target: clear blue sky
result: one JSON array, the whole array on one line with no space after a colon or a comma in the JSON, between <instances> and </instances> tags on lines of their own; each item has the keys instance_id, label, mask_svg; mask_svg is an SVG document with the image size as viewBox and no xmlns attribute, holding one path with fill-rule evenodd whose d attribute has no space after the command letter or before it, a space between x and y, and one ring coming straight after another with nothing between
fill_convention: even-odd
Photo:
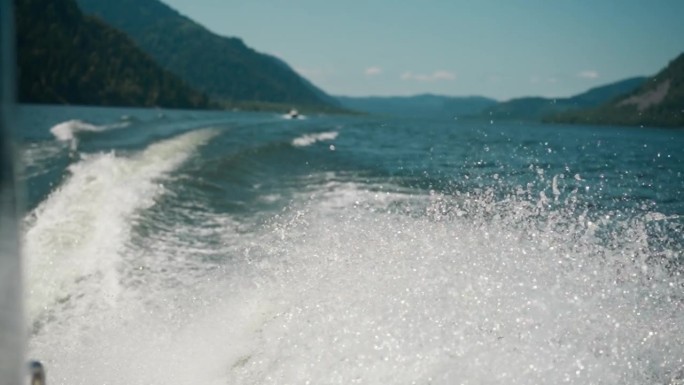
<instances>
[{"instance_id":1,"label":"clear blue sky","mask_svg":"<svg viewBox=\"0 0 684 385\"><path fill-rule=\"evenodd\" d=\"M301 74L329 93L335 95L408 95L428 92L449 95L483 95L503 100L525 95L566 96L581 92L591 87L634 76L654 74L684 50L684 0L365 0L161 0L219 35L241 37L249 47L281 57Z\"/></svg>"}]
</instances>

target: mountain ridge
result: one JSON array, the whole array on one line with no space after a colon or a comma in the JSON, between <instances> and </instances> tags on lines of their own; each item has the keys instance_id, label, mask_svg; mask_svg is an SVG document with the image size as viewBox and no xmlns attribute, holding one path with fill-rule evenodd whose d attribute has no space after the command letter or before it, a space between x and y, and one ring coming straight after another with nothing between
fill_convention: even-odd
<instances>
[{"instance_id":1,"label":"mountain ridge","mask_svg":"<svg viewBox=\"0 0 684 385\"><path fill-rule=\"evenodd\" d=\"M461 116L465 117L479 114L485 108L496 103L496 100L481 96L446 96L427 93L409 96L375 96L361 97L335 96L343 107L377 115L385 115L406 117L421 116L454 118Z\"/></svg>"},{"instance_id":2,"label":"mountain ridge","mask_svg":"<svg viewBox=\"0 0 684 385\"><path fill-rule=\"evenodd\" d=\"M118 0L114 2L103 0L77 0L84 12L101 18L106 22L128 34L141 48L166 68L209 96L228 105L248 102L278 103L325 108L336 108L327 94L300 76L281 60L248 47L240 38L220 36L158 0Z\"/></svg>"},{"instance_id":3,"label":"mountain ridge","mask_svg":"<svg viewBox=\"0 0 684 385\"><path fill-rule=\"evenodd\" d=\"M593 108L561 113L549 116L544 121L555 123L613 125L630 125L676 127L684 127L684 52L668 63L668 65L633 91L614 100Z\"/></svg>"},{"instance_id":4,"label":"mountain ridge","mask_svg":"<svg viewBox=\"0 0 684 385\"><path fill-rule=\"evenodd\" d=\"M535 96L516 98L502 102L484 111L483 115L489 118L502 119L533 120L541 120L547 116L565 111L593 107L597 106L629 92L635 89L646 81L647 77L634 77L595 87L576 95L562 98L552 98Z\"/></svg>"}]
</instances>

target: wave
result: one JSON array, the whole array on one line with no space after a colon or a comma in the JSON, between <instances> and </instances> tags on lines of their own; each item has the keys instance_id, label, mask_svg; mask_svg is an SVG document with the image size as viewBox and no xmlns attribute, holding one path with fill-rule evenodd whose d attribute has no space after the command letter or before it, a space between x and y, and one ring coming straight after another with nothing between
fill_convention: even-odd
<instances>
[{"instance_id":1,"label":"wave","mask_svg":"<svg viewBox=\"0 0 684 385\"><path fill-rule=\"evenodd\" d=\"M145 233L127 267L140 286L101 317L91 313L72 321L87 330L78 329L71 347L44 342L61 377L72 383L86 383L95 377L111 383L307 383L457 383L667 383L680 374L684 345L679 337L684 333L683 277L668 269L667 261L679 255L665 239L670 219L656 213L590 213L569 199L556 206L526 198L537 194L512 194L501 199L495 193L461 194L419 193L383 185L334 180L334 175L323 175L324 183L302 192L287 210L244 233L230 216L199 208L169 208L171 217L193 216L198 222L170 221L155 235Z\"/></svg>"},{"instance_id":2,"label":"wave","mask_svg":"<svg viewBox=\"0 0 684 385\"><path fill-rule=\"evenodd\" d=\"M261 256L250 255L261 288L249 290L255 302L230 310L239 315L254 307L250 321L230 327L243 328L242 353L229 364L228 383L274 383L308 381L315 383L348 383L360 378L370 383L430 382L435 383L552 383L571 382L666 383L679 376L684 344L672 341L684 333L683 277L667 267L677 255L676 248L664 252L653 245L654 240L672 233L652 228L654 219L664 217L650 213L594 218L572 204L550 210L513 194L500 201L488 193L446 196L441 194L418 195L376 191L356 183L328 184L276 221L265 231Z\"/></svg>"},{"instance_id":3,"label":"wave","mask_svg":"<svg viewBox=\"0 0 684 385\"><path fill-rule=\"evenodd\" d=\"M71 120L59 123L50 128L50 131L57 140L64 141L70 141L76 138L77 135L81 132L101 132L106 130L126 127L130 125L130 121L106 125L96 125L77 119L75 120Z\"/></svg>"},{"instance_id":4,"label":"wave","mask_svg":"<svg viewBox=\"0 0 684 385\"><path fill-rule=\"evenodd\" d=\"M153 206L157 198L165 193L163 178L185 161L197 148L211 139L217 133L212 130L201 130L188 133L151 145L143 151L128 157L120 156L113 152L83 155L81 160L69 167L69 174L60 187L54 191L35 209L27 217L24 243L29 275L29 295L28 308L29 316L36 328L42 327L45 321L66 308L78 306L94 310L116 301L119 290L118 266L138 211Z\"/></svg>"},{"instance_id":5,"label":"wave","mask_svg":"<svg viewBox=\"0 0 684 385\"><path fill-rule=\"evenodd\" d=\"M325 132L313 134L308 134L301 136L297 138L292 141L292 145L296 147L306 147L318 142L323 141L328 141L335 140L340 133L336 131L331 131L329 132Z\"/></svg>"}]
</instances>

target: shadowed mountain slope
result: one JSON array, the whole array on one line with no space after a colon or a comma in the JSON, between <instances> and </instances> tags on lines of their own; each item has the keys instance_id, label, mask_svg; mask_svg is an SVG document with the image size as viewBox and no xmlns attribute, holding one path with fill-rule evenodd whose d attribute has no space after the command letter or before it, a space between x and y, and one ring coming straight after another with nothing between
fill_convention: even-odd
<instances>
[{"instance_id":1,"label":"shadowed mountain slope","mask_svg":"<svg viewBox=\"0 0 684 385\"><path fill-rule=\"evenodd\" d=\"M217 35L158 0L77 0L84 12L94 15L126 33L146 52L170 71L179 76L193 86L205 92L216 100L231 103L249 102L280 103L301 106L336 107L331 98L296 73L284 62L269 55L260 53L247 46L238 38Z\"/></svg>"}]
</instances>

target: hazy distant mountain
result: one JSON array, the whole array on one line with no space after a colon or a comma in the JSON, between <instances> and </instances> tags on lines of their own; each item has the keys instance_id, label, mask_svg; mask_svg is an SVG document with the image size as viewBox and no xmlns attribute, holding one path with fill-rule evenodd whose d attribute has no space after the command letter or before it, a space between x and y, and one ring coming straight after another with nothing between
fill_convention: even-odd
<instances>
[{"instance_id":1,"label":"hazy distant mountain","mask_svg":"<svg viewBox=\"0 0 684 385\"><path fill-rule=\"evenodd\" d=\"M680 54L677 58L670 62L668 66L657 74L650 78L634 91L628 94L592 109L585 109L558 114L546 120L554 122L592 124L641 125L671 127L684 127L684 54Z\"/></svg>"},{"instance_id":2,"label":"hazy distant mountain","mask_svg":"<svg viewBox=\"0 0 684 385\"><path fill-rule=\"evenodd\" d=\"M593 88L585 92L570 98L568 100L578 106L584 108L599 105L615 99L631 92L643 84L649 78L641 76L627 79L606 85Z\"/></svg>"},{"instance_id":3,"label":"hazy distant mountain","mask_svg":"<svg viewBox=\"0 0 684 385\"><path fill-rule=\"evenodd\" d=\"M496 119L539 120L549 115L565 111L594 107L631 92L645 82L646 77L635 77L610 84L594 88L575 96L567 98L557 98L527 97L512 99L508 101L502 102L485 110L483 115Z\"/></svg>"},{"instance_id":4,"label":"hazy distant mountain","mask_svg":"<svg viewBox=\"0 0 684 385\"><path fill-rule=\"evenodd\" d=\"M19 71L19 101L33 103L60 103L90 105L151 106L186 108L204 108L208 106L208 97L192 89L172 74L162 69L136 46L127 36L95 19L83 15L73 0L15 0L17 48Z\"/></svg>"},{"instance_id":5,"label":"hazy distant mountain","mask_svg":"<svg viewBox=\"0 0 684 385\"><path fill-rule=\"evenodd\" d=\"M108 23L130 35L141 48L169 70L179 76L193 86L207 93L213 98L229 102L249 102L286 103L301 106L329 107L332 101L321 91L302 78L283 62L268 55L262 54L246 46L240 39L218 36L197 23L157 0L77 0L84 12L100 17Z\"/></svg>"},{"instance_id":6,"label":"hazy distant mountain","mask_svg":"<svg viewBox=\"0 0 684 385\"><path fill-rule=\"evenodd\" d=\"M354 110L380 115L407 117L411 116L449 118L470 116L479 114L485 109L497 103L496 100L478 96L462 97L455 97L426 94L421 95L401 97L351 97L341 96L337 97L342 106Z\"/></svg>"}]
</instances>

